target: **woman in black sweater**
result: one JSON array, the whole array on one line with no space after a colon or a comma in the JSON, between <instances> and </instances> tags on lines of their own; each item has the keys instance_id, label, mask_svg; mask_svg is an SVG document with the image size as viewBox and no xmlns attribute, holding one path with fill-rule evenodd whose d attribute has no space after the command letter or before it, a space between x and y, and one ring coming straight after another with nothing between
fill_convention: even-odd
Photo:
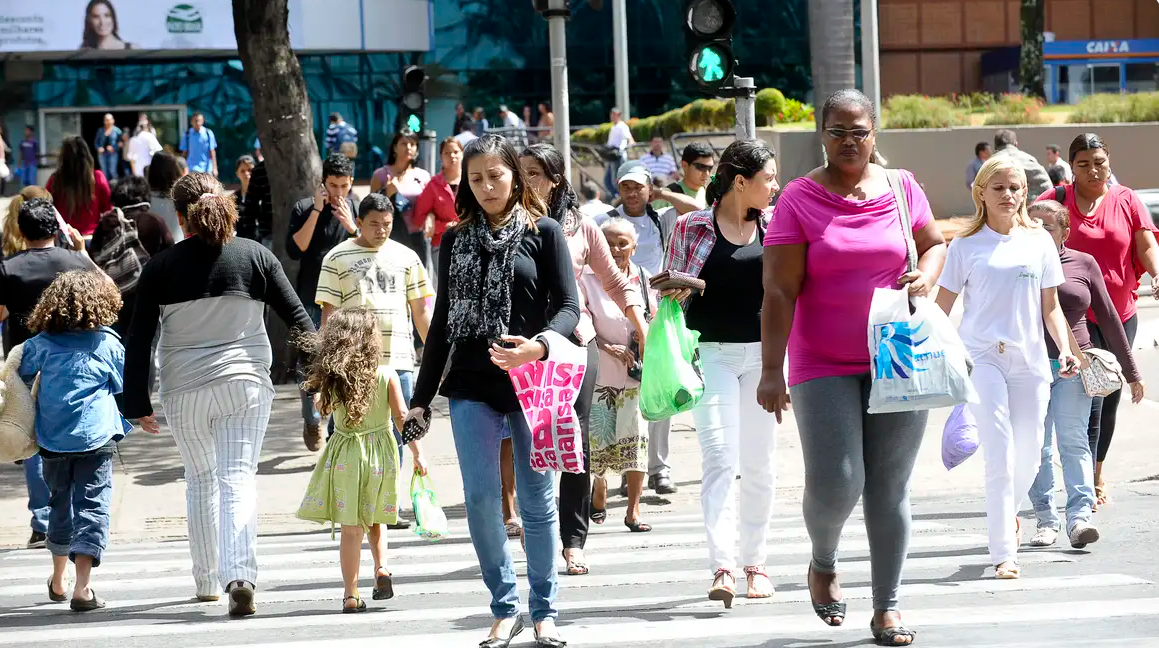
<instances>
[{"instance_id":1,"label":"woman in black sweater","mask_svg":"<svg viewBox=\"0 0 1159 648\"><path fill-rule=\"evenodd\" d=\"M547 345L538 335L549 330L568 337L579 322L578 296L566 239L559 224L544 216L545 206L527 186L515 148L501 136L487 135L467 144L462 164L470 190L459 190L455 204L460 223L446 233L440 249L439 276L448 278L439 285L433 318L408 418L422 420L437 390L450 401L450 418L461 469L470 534L486 584L492 595L491 610L495 620L484 648L503 648L524 628L500 502L499 446L508 427L514 446L518 494L523 521L531 595L529 605L538 646L563 646L555 626L556 575L553 556L559 527L551 472L538 473L530 467L531 434L506 371L547 356ZM449 354L451 365L439 389Z\"/></svg>"}]
</instances>

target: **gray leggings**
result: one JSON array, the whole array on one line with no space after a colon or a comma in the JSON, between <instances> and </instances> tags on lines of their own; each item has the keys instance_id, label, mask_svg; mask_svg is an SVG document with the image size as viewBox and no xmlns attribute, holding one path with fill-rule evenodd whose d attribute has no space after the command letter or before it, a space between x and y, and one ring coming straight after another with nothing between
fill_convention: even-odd
<instances>
[{"instance_id":1,"label":"gray leggings","mask_svg":"<svg viewBox=\"0 0 1159 648\"><path fill-rule=\"evenodd\" d=\"M871 576L874 610L897 610L897 595L910 534L909 481L925 429L928 413L924 411L874 415L866 413L871 382L869 373L851 376L827 377L803 382L791 388L791 396L805 463L804 518L812 543L812 569L819 573L836 573L838 544L843 527L859 498L864 496L863 507L871 561Z\"/></svg>"}]
</instances>

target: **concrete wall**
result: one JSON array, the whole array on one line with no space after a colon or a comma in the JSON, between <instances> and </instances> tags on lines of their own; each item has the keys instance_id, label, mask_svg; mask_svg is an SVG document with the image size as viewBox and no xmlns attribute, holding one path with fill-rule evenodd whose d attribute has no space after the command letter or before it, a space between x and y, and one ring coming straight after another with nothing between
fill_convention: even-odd
<instances>
[{"instance_id":1,"label":"concrete wall","mask_svg":"<svg viewBox=\"0 0 1159 648\"><path fill-rule=\"evenodd\" d=\"M974 210L965 181L965 168L972 160L975 143L992 140L996 127L881 131L877 137L878 147L891 166L912 171L923 186L936 216L940 218L972 214ZM1074 137L1085 132L1097 132L1109 148L1113 171L1120 182L1135 189L1159 188L1159 172L1154 161L1155 151L1159 151L1159 123L1143 124L1110 124L1027 126L1014 127L1021 148L1044 162L1047 144L1057 144L1065 152ZM805 174L821 163L821 153L814 133L794 131L779 132L762 128L759 135L773 146L780 164L781 185Z\"/></svg>"}]
</instances>

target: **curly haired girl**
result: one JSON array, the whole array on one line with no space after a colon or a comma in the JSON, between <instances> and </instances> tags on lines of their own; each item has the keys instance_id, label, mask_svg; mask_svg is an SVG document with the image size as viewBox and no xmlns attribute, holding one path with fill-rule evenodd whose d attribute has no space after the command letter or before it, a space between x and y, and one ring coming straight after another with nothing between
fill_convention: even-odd
<instances>
[{"instance_id":1,"label":"curly haired girl","mask_svg":"<svg viewBox=\"0 0 1159 648\"><path fill-rule=\"evenodd\" d=\"M358 595L358 579L363 535L368 533L375 570L374 601L394 597L391 575L385 566L386 538L382 525L398 522L398 492L399 454L391 423L402 429L406 409L399 377L393 369L381 365L381 338L373 311L363 308L334 311L317 334L302 344L314 356L302 388L317 395L318 409L324 416L334 412L335 431L318 462L297 515L302 519L341 525L340 562L344 584L343 613L366 611L366 604ZM425 476L428 470L418 441L409 444L416 472Z\"/></svg>"},{"instance_id":2,"label":"curly haired girl","mask_svg":"<svg viewBox=\"0 0 1159 648\"><path fill-rule=\"evenodd\" d=\"M80 612L100 609L106 605L89 586L91 570L99 565L109 537L113 460L119 442L132 428L121 415L113 396L123 389L124 349L117 334L107 327L116 322L121 304L119 289L105 276L95 271L69 271L58 276L42 295L29 319L29 329L40 333L23 344L19 374L30 387L39 379L36 419L36 435L46 483L50 491L47 545L53 556L53 574L48 583L48 597L56 603L66 600L65 586L66 566L70 559L75 563L76 575L70 609Z\"/></svg>"}]
</instances>

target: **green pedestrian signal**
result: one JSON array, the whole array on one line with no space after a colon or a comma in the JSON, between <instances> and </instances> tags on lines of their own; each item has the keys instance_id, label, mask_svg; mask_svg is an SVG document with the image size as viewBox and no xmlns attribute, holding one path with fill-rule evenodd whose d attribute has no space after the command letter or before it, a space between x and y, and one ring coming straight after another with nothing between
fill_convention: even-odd
<instances>
[{"instance_id":1,"label":"green pedestrian signal","mask_svg":"<svg viewBox=\"0 0 1159 648\"><path fill-rule=\"evenodd\" d=\"M724 70L721 57L715 49L711 47L705 47L700 51L697 62L697 67L700 73L701 80L706 83L712 83L724 79Z\"/></svg>"},{"instance_id":2,"label":"green pedestrian signal","mask_svg":"<svg viewBox=\"0 0 1159 648\"><path fill-rule=\"evenodd\" d=\"M415 114L411 114L408 118L406 123L409 130L416 133L420 131L422 124L420 118Z\"/></svg>"},{"instance_id":3,"label":"green pedestrian signal","mask_svg":"<svg viewBox=\"0 0 1159 648\"><path fill-rule=\"evenodd\" d=\"M683 11L687 69L693 81L704 90L715 90L727 86L732 82L735 59L732 48L732 32L737 16L734 0L683 0Z\"/></svg>"}]
</instances>

